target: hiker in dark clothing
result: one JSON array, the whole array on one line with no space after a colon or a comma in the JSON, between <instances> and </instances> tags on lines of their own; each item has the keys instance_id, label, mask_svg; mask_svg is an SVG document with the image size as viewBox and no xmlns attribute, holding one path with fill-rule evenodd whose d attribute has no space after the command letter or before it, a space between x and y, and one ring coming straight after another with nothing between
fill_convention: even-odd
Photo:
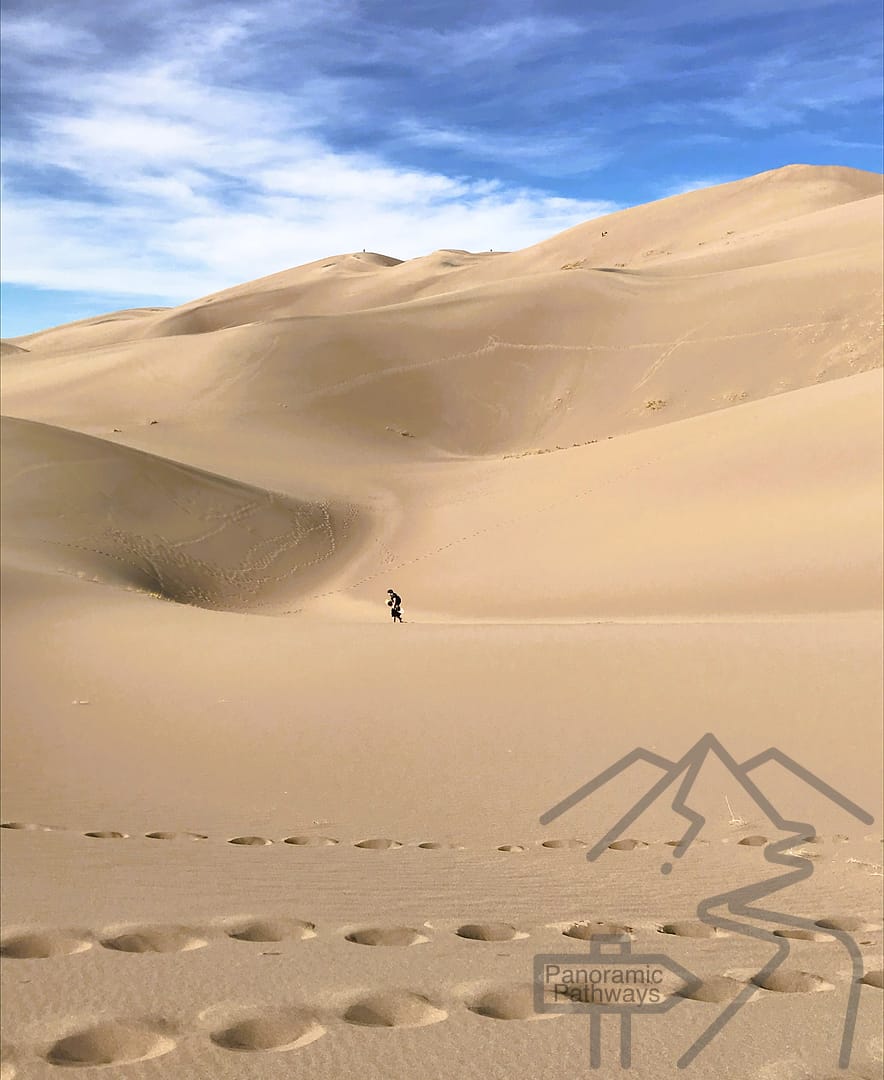
<instances>
[{"instance_id":1,"label":"hiker in dark clothing","mask_svg":"<svg viewBox=\"0 0 884 1080\"><path fill-rule=\"evenodd\" d=\"M401 607L402 601L400 596L391 589L388 589L388 594L390 598L387 605L391 608L391 616L394 622L402 623Z\"/></svg>"}]
</instances>

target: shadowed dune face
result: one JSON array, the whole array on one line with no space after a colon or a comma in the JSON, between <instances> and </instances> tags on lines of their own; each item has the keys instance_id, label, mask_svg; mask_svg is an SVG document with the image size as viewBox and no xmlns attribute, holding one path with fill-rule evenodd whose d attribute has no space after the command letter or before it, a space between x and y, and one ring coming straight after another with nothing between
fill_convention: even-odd
<instances>
[{"instance_id":1,"label":"shadowed dune face","mask_svg":"<svg viewBox=\"0 0 884 1080\"><path fill-rule=\"evenodd\" d=\"M0 1080L74 1068L114 1077L424 1077L459 1080L580 1074L589 1067L587 1022L536 1010L531 958L631 950L637 961L664 953L683 968L661 991L690 998L664 1021L638 1025L632 1076L675 1078L679 1056L733 1002L749 1006L716 1035L686 1080L712 1075L807 1080L836 1059L847 994L861 980L857 1051L880 1004L880 823L862 823L774 762L751 772L757 791L731 765L774 746L869 811L879 796L880 735L882 372L864 369L880 360L880 235L863 175L789 170L605 219L510 256L445 251L403 264L367 254L334 258L165 312L120 313L19 341L3 360L7 409L24 418L3 421L4 799L3 1031L17 1050ZM744 889L769 886L761 921L793 961L761 976L771 944L688 916ZM714 733L722 742L681 794L701 832L685 851L688 822L660 773ZM776 838L814 845L813 878L782 894L783 870L764 861ZM615 1017L603 1020L605 1076L618 1072ZM391 624L387 589L403 597L404 625ZM567 814L543 813L581 787ZM786 831L771 805L804 823Z\"/></svg>"},{"instance_id":2,"label":"shadowed dune face","mask_svg":"<svg viewBox=\"0 0 884 1080\"><path fill-rule=\"evenodd\" d=\"M4 540L13 546L39 551L58 568L179 602L205 607L235 610L267 608L296 592L301 584L319 579L356 534L356 508L284 497L161 458L79 434L6 417L2 422L3 516Z\"/></svg>"},{"instance_id":3,"label":"shadowed dune face","mask_svg":"<svg viewBox=\"0 0 884 1080\"><path fill-rule=\"evenodd\" d=\"M10 549L48 568L206 608L269 612L326 610L345 600L362 613L391 582L406 595L406 616L491 620L861 610L877 606L881 585L880 480L880 293L881 177L852 170L795 167L617 213L513 254L442 251L404 262L368 252L331 257L168 310L119 312L11 341L4 360L5 407L21 418L4 424L4 531ZM45 423L102 433L95 440ZM177 462L194 459L214 473Z\"/></svg>"},{"instance_id":4,"label":"shadowed dune face","mask_svg":"<svg viewBox=\"0 0 884 1080\"><path fill-rule=\"evenodd\" d=\"M27 354L28 350L11 342L4 340L0 340L0 357L4 357Z\"/></svg>"}]
</instances>

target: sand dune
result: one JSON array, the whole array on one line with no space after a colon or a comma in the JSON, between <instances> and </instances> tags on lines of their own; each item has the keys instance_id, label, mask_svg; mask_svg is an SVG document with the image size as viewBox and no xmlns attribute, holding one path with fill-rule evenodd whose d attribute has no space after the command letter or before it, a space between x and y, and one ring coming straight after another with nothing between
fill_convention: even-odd
<instances>
[{"instance_id":1,"label":"sand dune","mask_svg":"<svg viewBox=\"0 0 884 1080\"><path fill-rule=\"evenodd\" d=\"M603 219L608 236L601 240L599 223L589 223L521 253L477 256L452 251L403 263L358 254L318 263L168 312L131 312L18 340L32 353L8 359L4 378L7 412L100 435L120 427L128 440L153 419L179 426L236 421L325 441L387 444L408 432L407 458L512 452L603 439L880 366L880 269L881 197L868 194L879 180L867 174L798 169L672 199ZM676 220L688 234L680 244L671 242ZM615 242L622 246L602 262L600 246ZM698 249L700 232L716 243ZM744 223L739 234L727 235L738 218ZM632 251L641 235L645 257Z\"/></svg>"},{"instance_id":2,"label":"sand dune","mask_svg":"<svg viewBox=\"0 0 884 1080\"><path fill-rule=\"evenodd\" d=\"M48 567L146 591L167 600L231 609L266 607L272 597L302 590L327 578L358 532L355 508L302 501L258 489L138 451L79 434L27 421L2 419L3 530L5 543L42 559Z\"/></svg>"},{"instance_id":3,"label":"sand dune","mask_svg":"<svg viewBox=\"0 0 884 1080\"><path fill-rule=\"evenodd\" d=\"M0 356L9 356L26 353L28 350L16 345L11 342L3 340L4 341L0 341Z\"/></svg>"},{"instance_id":4,"label":"sand dune","mask_svg":"<svg viewBox=\"0 0 884 1080\"><path fill-rule=\"evenodd\" d=\"M474 253L451 248L406 261L375 253L352 253L330 257L204 297L173 311L142 309L120 312L16 339L17 343L57 350L69 348L94 327L116 322L115 332L105 329L95 341L123 341L149 334L199 333L262 319L298 314L331 314L387 305L537 273L554 272L566 265L640 271L668 269L699 254L697 247L712 247L702 257L722 268L740 264L744 248L750 250L765 233L787 232L773 258L781 262L792 258L791 243L809 244L818 251L836 251L858 245L874 251L877 237L868 229L881 219L882 176L840 167L791 166L728 184L677 196L594 219L522 251ZM866 222L866 231L852 238L844 235L844 221L857 215Z\"/></svg>"},{"instance_id":5,"label":"sand dune","mask_svg":"<svg viewBox=\"0 0 884 1080\"><path fill-rule=\"evenodd\" d=\"M509 460L468 476L460 472L422 492L417 485L407 494L405 524L385 542L396 555L396 581L416 599L416 617L433 618L435 613L464 620L480 617L492 619L568 618L875 609L882 592L882 468L884 445L881 372L870 372L823 387L811 388L595 445ZM363 601L367 618L376 588L373 580L336 593Z\"/></svg>"},{"instance_id":6,"label":"sand dune","mask_svg":"<svg viewBox=\"0 0 884 1080\"><path fill-rule=\"evenodd\" d=\"M179 601L229 609L337 611L341 603L352 606L348 616L373 620L380 580L393 575L416 600L416 618L513 619L866 610L876 608L884 581L881 549L884 424L880 370L597 444L489 461L478 471L471 463L452 463L427 486L425 476L388 475L397 511L380 523L363 480L351 503L298 501L101 440L31 422L3 419L3 519L5 540L50 567L136 588Z\"/></svg>"},{"instance_id":7,"label":"sand dune","mask_svg":"<svg viewBox=\"0 0 884 1080\"><path fill-rule=\"evenodd\" d=\"M672 1014L635 1020L631 1072L640 1080L685 1074L675 1063L727 1007L746 1002L695 1061L697 1076L813 1080L836 1074L846 1011L856 1019L849 1077L881 1072L881 792L882 532L881 177L848 169L796 166L589 221L524 251L473 253L452 248L405 261L367 251L337 255L172 308L122 311L3 342L3 929L3 1080L104 1065L112 1074L253 1079L556 1077L588 1066L588 1015L538 1014L530 982L535 954L586 955L605 934L639 955L665 954L696 978L660 984ZM651 762L678 759L712 732L738 763L776 746L842 796L769 762L753 774L773 815L720 754L693 775L688 806L703 828L684 852L686 821L670 789L615 829L659 777ZM783 841L806 877L776 893L755 937L728 906L734 890L781 874ZM549 810L639 746L649 755L559 816ZM603 1025L603 1076L616 1069L619 1034ZM405 624L390 626L386 589L404 596ZM809 823L799 834L782 831L783 819Z\"/></svg>"}]
</instances>

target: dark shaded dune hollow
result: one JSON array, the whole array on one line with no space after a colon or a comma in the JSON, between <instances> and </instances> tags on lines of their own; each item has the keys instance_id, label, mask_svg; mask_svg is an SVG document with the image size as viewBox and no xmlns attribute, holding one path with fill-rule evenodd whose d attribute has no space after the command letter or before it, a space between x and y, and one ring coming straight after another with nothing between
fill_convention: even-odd
<instances>
[{"instance_id":1,"label":"dark shaded dune hollow","mask_svg":"<svg viewBox=\"0 0 884 1080\"><path fill-rule=\"evenodd\" d=\"M201 607L242 611L284 609L302 593L326 579L356 548L361 522L356 506L300 500L253 487L147 453L39 423L6 417L2 419L3 538L6 550L22 552L51 569Z\"/></svg>"},{"instance_id":2,"label":"dark shaded dune hollow","mask_svg":"<svg viewBox=\"0 0 884 1080\"><path fill-rule=\"evenodd\" d=\"M117 311L5 342L2 352L2 767L0 973L3 1037L0 1080L76 1075L127 1080L529 1080L591 1075L590 1040L605 1064L595 1075L633 1080L835 1080L849 1005L856 1017L849 1080L870 1080L881 1055L881 748L884 551L884 372L881 368L881 178L848 169L790 168L592 220L519 252L440 250L404 262L366 251L335 255L170 308ZM636 1022L627 1078L615 1014L587 1024L619 1005L668 1010L665 1019ZM238 230L218 230L225 257L255 266ZM755 919L724 917L752 892ZM122 286L138 287L152 252L145 253Z\"/></svg>"},{"instance_id":3,"label":"dark shaded dune hollow","mask_svg":"<svg viewBox=\"0 0 884 1080\"><path fill-rule=\"evenodd\" d=\"M9 557L193 605L235 611L316 612L350 599L353 615L388 574L423 606L416 617L524 619L562 617L871 609L880 597L880 298L881 176L848 169L797 166L607 215L518 252L472 253L450 248L405 261L367 252L335 255L164 310L134 309L54 328L4 343L4 410L18 418L4 424L4 527Z\"/></svg>"}]
</instances>

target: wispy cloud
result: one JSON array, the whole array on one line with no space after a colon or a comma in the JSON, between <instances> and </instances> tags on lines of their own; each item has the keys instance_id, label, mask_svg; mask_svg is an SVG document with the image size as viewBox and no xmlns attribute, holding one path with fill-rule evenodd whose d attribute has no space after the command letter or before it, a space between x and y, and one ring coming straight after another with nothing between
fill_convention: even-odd
<instances>
[{"instance_id":1,"label":"wispy cloud","mask_svg":"<svg viewBox=\"0 0 884 1080\"><path fill-rule=\"evenodd\" d=\"M23 14L11 16L3 21L3 47L8 52L17 52L31 56L57 56L62 53L85 55L94 55L102 50L97 36L83 28L43 16Z\"/></svg>"},{"instance_id":2,"label":"wispy cloud","mask_svg":"<svg viewBox=\"0 0 884 1080\"><path fill-rule=\"evenodd\" d=\"M182 51L166 40L159 55L129 66L111 67L73 84L51 77L42 84L56 93L52 108L34 116L27 135L7 138L5 153L9 180L4 200L2 252L5 278L34 286L147 293L181 299L303 261L364 246L409 257L446 244L482 249L524 245L614 206L609 200L562 198L528 185L512 186L493 179L388 164L374 152L336 149L323 139L316 98L288 96L276 90L219 83L211 68L249 33L250 22L233 9L228 22L217 22ZM44 190L34 184L34 168L62 170L92 197L71 198L59 193L56 182ZM484 49L516 35L516 28L505 26L498 38L483 37ZM74 35L58 34L53 47L61 50ZM459 64L468 60L462 41Z\"/></svg>"},{"instance_id":3,"label":"wispy cloud","mask_svg":"<svg viewBox=\"0 0 884 1080\"><path fill-rule=\"evenodd\" d=\"M881 102L882 41L873 39L843 43L821 42L810 48L787 47L777 50L749 65L745 82L736 94L712 105L738 123L750 127L767 128L801 122L808 114L840 110L866 102Z\"/></svg>"},{"instance_id":4,"label":"wispy cloud","mask_svg":"<svg viewBox=\"0 0 884 1080\"><path fill-rule=\"evenodd\" d=\"M176 301L331 253L367 247L407 258L442 246L515 248L619 206L744 175L747 148L799 129L818 146L868 147L881 84L875 4L861 0L847 22L843 5L825 0L711 0L700 9L692 0L643 0L611 10L567 0L492 0L478 7L466 0L406 5L356 0L123 0L111 10L86 0L6 0L3 31L4 153L3 274L8 280L40 287L160 295Z\"/></svg>"},{"instance_id":5,"label":"wispy cloud","mask_svg":"<svg viewBox=\"0 0 884 1080\"><path fill-rule=\"evenodd\" d=\"M606 144L606 138L589 126L581 130L561 132L542 130L512 132L489 132L480 128L444 127L423 124L413 118L402 120L396 129L399 137L408 144L450 152L454 157L509 165L538 176L549 177L572 176L596 171L617 157L617 151Z\"/></svg>"},{"instance_id":6,"label":"wispy cloud","mask_svg":"<svg viewBox=\"0 0 884 1080\"><path fill-rule=\"evenodd\" d=\"M151 293L180 300L296 263L364 246L408 257L448 244L478 249L524 245L613 207L609 201L561 198L530 188L512 188L495 181L390 166L372 154L335 151L306 129L303 115L272 94L228 90L199 83L166 65L113 74L73 93L75 108L40 118L33 141L11 140L6 156L10 164L54 166L74 175L94 193L95 199L69 199L50 191L21 190L11 183L4 198L2 255L7 278L43 287Z\"/></svg>"},{"instance_id":7,"label":"wispy cloud","mask_svg":"<svg viewBox=\"0 0 884 1080\"><path fill-rule=\"evenodd\" d=\"M544 16L526 14L521 16L492 19L475 18L462 24L438 29L432 26L417 26L391 33L382 20L377 25L363 24L362 35L374 40L376 52L381 58L436 71L463 71L476 66L487 68L496 67L500 61L509 66L516 66L533 57L546 55L551 50L570 40L579 39L586 33L585 23L578 19L549 14Z\"/></svg>"}]
</instances>

